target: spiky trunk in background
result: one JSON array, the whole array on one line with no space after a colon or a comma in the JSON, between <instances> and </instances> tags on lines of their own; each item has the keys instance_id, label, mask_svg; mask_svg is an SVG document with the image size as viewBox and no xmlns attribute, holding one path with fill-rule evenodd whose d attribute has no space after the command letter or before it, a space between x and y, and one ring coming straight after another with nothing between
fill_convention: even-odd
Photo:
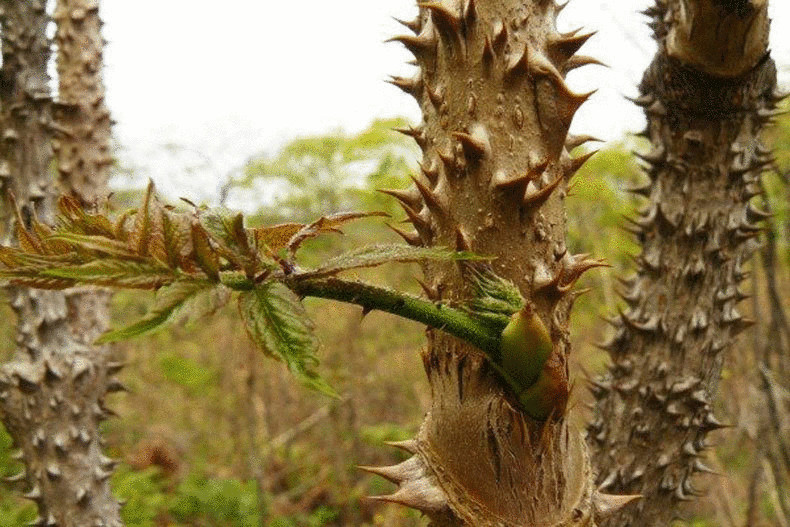
<instances>
[{"instance_id":1,"label":"spiky trunk in background","mask_svg":"<svg viewBox=\"0 0 790 527\"><path fill-rule=\"evenodd\" d=\"M58 0L53 17L58 26L55 36L58 51L57 62L59 93L55 114L59 132L53 145L57 160L57 167L64 192L70 192L86 205L93 205L106 198L109 170L113 162L111 151L111 118L105 103L105 92L102 75L102 59L103 43L98 0ZM97 323L103 331L106 326L106 316L97 317Z\"/></svg>"},{"instance_id":2,"label":"spiky trunk in background","mask_svg":"<svg viewBox=\"0 0 790 527\"><path fill-rule=\"evenodd\" d=\"M752 251L759 221L767 215L748 201L760 191L759 177L772 156L759 140L760 129L771 120L777 99L775 66L767 54L768 22L766 0L660 0L648 11L660 50L644 75L637 104L645 108L648 124L644 135L652 142L652 150L639 156L647 163L648 182L634 191L648 198L646 205L631 225L642 247L635 277L624 281L627 290L622 295L629 307L614 320L615 334L605 346L612 354L613 363L608 375L592 384L598 410L588 432L599 483L605 491L643 494L641 503L610 518L605 525L667 525L679 512L679 506L700 493L696 475L709 471L701 459L708 446L708 434L723 426L713 414L712 403L726 354L738 334L750 325L735 306L745 297L738 286L745 276L744 265Z\"/></svg>"},{"instance_id":3,"label":"spiky trunk in background","mask_svg":"<svg viewBox=\"0 0 790 527\"><path fill-rule=\"evenodd\" d=\"M572 158L568 151L579 142L566 136L574 113L590 94L575 94L563 80L569 70L594 61L574 54L590 36L576 32L560 34L554 24L561 8L550 0L447 0L420 4L419 19L404 24L415 33L394 38L415 54L420 71L412 78L393 78L393 83L416 98L423 111L424 123L404 132L412 136L423 150L422 171L411 190L387 191L400 201L416 232L400 232L409 244L454 246L497 257L493 271L517 284L551 334L553 349L547 365L550 381L543 394L552 414L546 422L534 421L517 409L502 383L476 348L439 332L430 331L423 359L434 400L416 438L398 445L414 455L399 466L369 469L400 485L395 494L378 498L416 508L429 515L435 525L512 526L557 525L594 525L596 513L609 509L613 500L595 493L586 447L566 417L568 389L568 314L575 295L570 288L583 271L600 263L568 252L565 245L566 223L564 201L570 179L586 158ZM458 268L427 265L425 290L434 300L451 303L471 295L471 285Z\"/></svg>"},{"instance_id":4,"label":"spiky trunk in background","mask_svg":"<svg viewBox=\"0 0 790 527\"><path fill-rule=\"evenodd\" d=\"M118 385L109 378L119 366L105 363L106 350L94 350L88 344L101 328L78 317L86 310L78 308L75 295L56 292L12 290L12 305L18 316L17 352L13 360L0 368L0 407L4 423L21 452L27 470L9 480L28 485L25 496L37 502L40 515L33 525L50 526L120 526L119 505L112 496L108 481L114 462L102 455L98 433L99 423L106 415L102 399ZM55 187L49 173L51 156L52 103L48 85L47 63L50 53L45 29L49 21L44 0L19 1L2 1L2 29L3 63L0 97L3 129L2 160L4 188L14 191L21 213L20 221L27 221L33 215L53 221Z\"/></svg>"}]
</instances>

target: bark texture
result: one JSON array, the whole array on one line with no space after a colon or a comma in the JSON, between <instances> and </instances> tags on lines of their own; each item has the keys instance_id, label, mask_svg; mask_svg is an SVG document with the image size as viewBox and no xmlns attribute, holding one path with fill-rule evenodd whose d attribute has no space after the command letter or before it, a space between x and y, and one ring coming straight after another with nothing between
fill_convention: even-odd
<instances>
[{"instance_id":1,"label":"bark texture","mask_svg":"<svg viewBox=\"0 0 790 527\"><path fill-rule=\"evenodd\" d=\"M119 506L110 491L109 478L115 462L102 454L98 431L100 421L109 415L103 403L107 393L120 388L120 384L111 378L121 365L106 363L106 350L93 350L89 344L103 328L82 315L91 308L79 299L81 295L38 290L11 291L12 305L18 316L17 352L14 359L0 368L0 410L5 425L19 448L26 470L8 480L26 486L25 496L38 504L39 516L32 525L49 526L120 526ZM51 119L52 101L48 86L47 62L51 52L45 29L49 20L43 1L18 2L2 1L2 25L3 67L0 82L1 123L3 127L2 170L4 188L14 192L21 212L20 221L29 220L34 214L42 219L53 220L54 198L58 193L48 171L52 153L50 142L52 129L57 127Z\"/></svg>"},{"instance_id":2,"label":"bark texture","mask_svg":"<svg viewBox=\"0 0 790 527\"><path fill-rule=\"evenodd\" d=\"M594 525L597 513L604 513L617 501L595 494L587 451L579 435L566 418L569 344L567 322L574 295L572 285L583 271L600 263L567 252L565 241L566 223L564 201L569 181L587 157L574 159L568 152L582 140L566 136L574 113L590 94L575 94L563 81L567 71L595 60L574 54L591 35L575 32L558 34L555 23L561 8L550 0L449 0L421 3L418 19L403 23L412 33L394 38L415 54L418 70L414 78L394 78L392 83L417 99L425 119L420 126L402 131L414 138L423 151L422 172L411 189L387 191L399 200L415 230L400 233L410 244L454 246L497 257L493 271L517 284L550 332L554 346L548 364L552 381L544 394L555 411L545 423L524 416L478 349L439 332L431 332L423 358L434 401L415 439L398 445L414 455L399 466L368 469L399 484L396 493L378 498L416 508L430 515L435 525L512 526ZM425 268L427 294L434 300L451 303L471 295L470 284L457 267L432 265Z\"/></svg>"},{"instance_id":3,"label":"bark texture","mask_svg":"<svg viewBox=\"0 0 790 527\"><path fill-rule=\"evenodd\" d=\"M113 162L111 151L111 118L105 102L105 91L102 74L102 59L103 43L98 0L58 0L53 17L58 26L55 37L58 51L57 64L59 94L54 116L59 128L53 146L57 160L57 168L63 190L76 196L86 205L93 205L106 198L109 169Z\"/></svg>"},{"instance_id":4,"label":"bark texture","mask_svg":"<svg viewBox=\"0 0 790 527\"><path fill-rule=\"evenodd\" d=\"M738 286L746 275L744 268L766 213L749 202L760 191L759 178L772 156L759 140L760 131L771 119L775 105L776 70L767 52L767 2L710 0L660 1L648 11L660 50L644 75L637 104L645 108L648 124L644 134L652 143L650 152L638 156L645 161L648 182L633 191L645 197L647 203L630 225L642 247L635 277L623 281L627 309L613 320L614 335L604 347L612 353L613 364L607 376L593 383L592 390L597 399L596 418L587 429L601 490L644 495L640 503L611 517L604 525L666 525L679 514L681 504L699 494L698 475L709 471L702 460L708 445L708 433L723 427L713 413L712 405L724 359L739 333L752 324L739 313L737 305L745 297Z\"/></svg>"}]
</instances>

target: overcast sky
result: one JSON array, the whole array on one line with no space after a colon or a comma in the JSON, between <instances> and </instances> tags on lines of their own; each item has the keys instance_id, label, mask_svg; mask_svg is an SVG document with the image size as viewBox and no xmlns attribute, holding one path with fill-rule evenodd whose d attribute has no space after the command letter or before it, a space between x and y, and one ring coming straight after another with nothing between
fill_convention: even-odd
<instances>
[{"instance_id":1,"label":"overcast sky","mask_svg":"<svg viewBox=\"0 0 790 527\"><path fill-rule=\"evenodd\" d=\"M278 1L226 0L222 2L186 0L109 0L102 3L107 46L105 73L109 105L117 124L115 131L123 151L122 159L156 181L164 191L209 200L221 182L215 181L258 152L271 152L294 136L338 130L358 131L375 118L404 115L417 122L420 115L415 101L384 81L391 75L408 75L410 55L399 45L383 41L404 31L391 17L410 18L417 12L413 0L320 0ZM642 125L641 112L621 97L635 94L637 81L655 51L641 11L653 0L573 0L560 17L560 30L569 30L581 26L598 32L582 50L610 65L610 69L590 66L571 73L569 84L578 91L600 89L576 116L573 130L612 140ZM790 1L772 0L772 46L784 86L790 83ZM178 157L164 156L163 144L183 146ZM209 164L190 173L183 167Z\"/></svg>"}]
</instances>

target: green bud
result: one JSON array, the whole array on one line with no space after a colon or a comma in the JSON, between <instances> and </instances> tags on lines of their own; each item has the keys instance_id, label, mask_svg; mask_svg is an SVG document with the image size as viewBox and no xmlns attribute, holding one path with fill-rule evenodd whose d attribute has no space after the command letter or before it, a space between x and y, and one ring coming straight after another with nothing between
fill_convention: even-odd
<instances>
[{"instance_id":1,"label":"green bud","mask_svg":"<svg viewBox=\"0 0 790 527\"><path fill-rule=\"evenodd\" d=\"M536 383L553 348L553 344L549 333L539 316L528 302L521 310L512 315L510 321L502 332L500 346L500 358L499 365L507 380L517 395Z\"/></svg>"}]
</instances>

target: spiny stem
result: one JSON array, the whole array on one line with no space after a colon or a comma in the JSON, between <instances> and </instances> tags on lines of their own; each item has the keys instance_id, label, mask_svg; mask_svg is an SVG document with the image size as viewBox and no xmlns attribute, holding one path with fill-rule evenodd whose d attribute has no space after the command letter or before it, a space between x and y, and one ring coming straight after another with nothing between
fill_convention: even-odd
<instances>
[{"instance_id":1,"label":"spiny stem","mask_svg":"<svg viewBox=\"0 0 790 527\"><path fill-rule=\"evenodd\" d=\"M287 277L283 282L298 295L316 297L341 301L361 306L366 310L380 310L422 323L450 334L473 344L490 356L496 356L499 349L500 333L462 310L435 303L400 292L359 282L342 280L338 278L301 280Z\"/></svg>"}]
</instances>

